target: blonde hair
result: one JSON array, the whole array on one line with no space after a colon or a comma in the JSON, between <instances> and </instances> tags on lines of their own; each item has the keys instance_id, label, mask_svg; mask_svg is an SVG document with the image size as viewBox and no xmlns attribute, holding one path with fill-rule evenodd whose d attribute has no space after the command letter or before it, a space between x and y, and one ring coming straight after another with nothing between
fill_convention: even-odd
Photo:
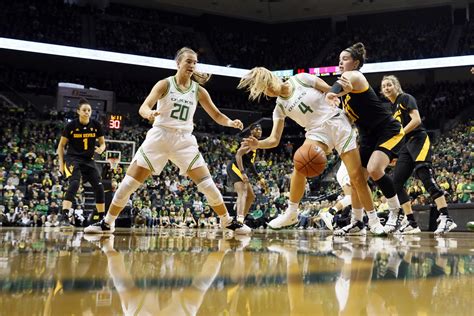
<instances>
[{"instance_id":1,"label":"blonde hair","mask_svg":"<svg viewBox=\"0 0 474 316\"><path fill-rule=\"evenodd\" d=\"M396 76L392 75L387 75L382 78L382 83L386 80L390 81L394 86L398 94L404 93L403 92L400 82Z\"/></svg>"},{"instance_id":2,"label":"blonde hair","mask_svg":"<svg viewBox=\"0 0 474 316\"><path fill-rule=\"evenodd\" d=\"M237 88L240 89L244 89L249 92L249 100L259 100L261 96L265 91L269 87L275 87L280 84L281 84L281 80L277 76L267 69L263 67L254 67L246 76L242 77Z\"/></svg>"},{"instance_id":3,"label":"blonde hair","mask_svg":"<svg viewBox=\"0 0 474 316\"><path fill-rule=\"evenodd\" d=\"M194 71L192 76L191 77L192 80L203 86L204 84L210 80L211 76L211 74ZM178 64L180 62L185 52L186 53L190 53L195 55L198 56L198 55L195 51L190 48L186 47L182 47L182 48L178 50L175 56L175 60Z\"/></svg>"}]
</instances>

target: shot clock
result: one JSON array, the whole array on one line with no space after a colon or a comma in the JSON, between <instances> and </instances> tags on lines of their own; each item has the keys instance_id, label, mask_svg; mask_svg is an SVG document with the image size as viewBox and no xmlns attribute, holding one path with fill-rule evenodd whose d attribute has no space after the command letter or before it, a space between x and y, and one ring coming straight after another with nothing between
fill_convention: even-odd
<instances>
[{"instance_id":1,"label":"shot clock","mask_svg":"<svg viewBox=\"0 0 474 316\"><path fill-rule=\"evenodd\" d=\"M123 116L119 114L108 114L107 119L107 126L109 129L113 129L118 130L122 129L123 125Z\"/></svg>"}]
</instances>

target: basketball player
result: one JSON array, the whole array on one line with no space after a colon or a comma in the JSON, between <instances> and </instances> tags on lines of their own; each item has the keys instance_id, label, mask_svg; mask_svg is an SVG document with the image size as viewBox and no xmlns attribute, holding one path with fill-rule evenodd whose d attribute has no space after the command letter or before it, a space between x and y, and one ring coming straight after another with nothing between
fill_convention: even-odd
<instances>
[{"instance_id":1,"label":"basketball player","mask_svg":"<svg viewBox=\"0 0 474 316\"><path fill-rule=\"evenodd\" d=\"M278 146L283 132L285 118L288 116L306 130L305 143L317 146L321 150L326 153L335 148L346 165L353 184L352 188L361 198L354 203L358 208L375 212L370 190L364 178L355 136L355 132L347 118L340 109L331 106L325 101L323 92L327 91L331 88L321 79L315 76L303 73L290 77L288 81L284 82L274 74L265 68L257 66L241 79L238 89L246 88L250 93L249 98L254 100L260 98L262 94L268 97L277 97L276 104L273 114L273 128L270 136L261 141L251 136L244 139L244 144L252 149L263 148L272 148ZM290 195L287 210L267 224L272 228L277 229L291 226L297 223L298 207L305 191L306 176L294 169L292 174L290 186ZM383 234L383 227L376 215L369 222L370 231L375 234ZM361 217L359 223L346 233L352 234L365 234L365 227ZM339 86L346 85L342 81Z\"/></svg>"},{"instance_id":2,"label":"basketball player","mask_svg":"<svg viewBox=\"0 0 474 316\"><path fill-rule=\"evenodd\" d=\"M386 198L392 215L398 217L400 210L400 205L392 179L385 173L385 169L397 154L403 144L404 130L400 123L394 119L390 110L385 108L363 74L359 71L365 61L366 52L363 43L357 43L340 52L339 67L343 77L350 81L352 88L349 93L345 91L339 82L335 83L326 95L326 100L337 107L340 103L339 95L343 94L343 108L346 114L356 126L359 132L360 150L362 165L366 170L366 179L370 176L378 186ZM356 219L337 233L341 235L352 230L362 218L363 210L356 206L356 201L359 197L352 195L353 213ZM377 218L376 212L368 214L369 220ZM397 230L401 221L397 221L395 226Z\"/></svg>"},{"instance_id":3,"label":"basketball player","mask_svg":"<svg viewBox=\"0 0 474 316\"><path fill-rule=\"evenodd\" d=\"M431 147L429 137L422 123L418 109L416 99L411 95L403 92L399 81L397 77L392 75L383 77L381 85L382 93L391 103L395 118L402 123L406 138L406 142L400 151L399 156L394 171L393 179L396 191L408 222L399 228L399 232L403 234L415 234L421 231L414 218L409 197L404 188L406 182L414 171L416 176L421 180L424 186L436 204L439 213L438 226L434 234L439 234L449 232L457 226L448 214L447 204L444 192L436 182L431 159ZM396 218L389 217L385 227L386 233L394 232L396 225Z\"/></svg>"},{"instance_id":4,"label":"basketball player","mask_svg":"<svg viewBox=\"0 0 474 316\"><path fill-rule=\"evenodd\" d=\"M246 146L241 145L236 154L234 160L227 165L227 173L228 185L232 185L237 195L236 207L237 209L237 220L243 224L245 216L246 216L251 206L255 199L255 195L247 173L251 173L254 178L259 177L258 173L254 165L256 157L256 150L252 150ZM258 139L260 139L262 132L261 124L255 124L250 127L250 135Z\"/></svg>"},{"instance_id":5,"label":"basketball player","mask_svg":"<svg viewBox=\"0 0 474 316\"><path fill-rule=\"evenodd\" d=\"M103 128L99 122L90 118L92 110L89 102L85 99L81 99L78 104L77 113L79 118L73 120L66 125L62 133L57 150L60 173L68 179L69 184L62 203L62 228L73 228L69 221L69 216L72 212L72 205L80 184L82 178L82 183L89 182L95 194L97 212L102 218L105 211L105 197L104 188L94 160L94 153L101 154L105 149L105 141ZM67 152L65 155L65 148L67 144ZM99 146L95 146L97 141Z\"/></svg>"},{"instance_id":6,"label":"basketball player","mask_svg":"<svg viewBox=\"0 0 474 316\"><path fill-rule=\"evenodd\" d=\"M224 126L242 129L244 124L239 120L232 120L218 110L207 91L200 84L207 82L210 76L195 72L198 56L192 49L185 47L179 50L176 55L177 71L176 75L159 81L153 88L139 110L139 114L144 118L153 121L153 126L148 132L144 141L138 150L124 178L114 196L105 219L84 229L85 233L113 233L115 229L115 220L125 206L129 198L150 175L159 175L169 160L178 166L180 170L180 174L189 176L197 185L198 190L206 196L209 204L220 217L222 227L233 230L237 233L250 233L242 225L230 217L221 194L211 176L208 168L199 150L196 139L192 134L193 128L193 118L198 102L216 123ZM156 103L158 108L152 111Z\"/></svg>"},{"instance_id":7,"label":"basketball player","mask_svg":"<svg viewBox=\"0 0 474 316\"><path fill-rule=\"evenodd\" d=\"M322 212L320 216L324 223L325 223L326 227L333 231L334 228L332 223L335 214L341 211L352 204L351 199L351 187L350 178L346 167L342 161L336 174L336 179L338 183L342 189L344 194L343 198L341 199L332 207L326 212Z\"/></svg>"}]
</instances>

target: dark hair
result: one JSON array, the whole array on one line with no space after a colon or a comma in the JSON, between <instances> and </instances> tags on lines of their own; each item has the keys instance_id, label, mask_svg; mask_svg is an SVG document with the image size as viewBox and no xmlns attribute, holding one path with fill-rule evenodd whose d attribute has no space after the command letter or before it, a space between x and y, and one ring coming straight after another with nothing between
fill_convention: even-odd
<instances>
[{"instance_id":1,"label":"dark hair","mask_svg":"<svg viewBox=\"0 0 474 316\"><path fill-rule=\"evenodd\" d=\"M83 105L85 104L89 104L90 105L89 101L85 98L81 98L78 103L77 111L78 110L80 110L82 106Z\"/></svg>"},{"instance_id":2,"label":"dark hair","mask_svg":"<svg viewBox=\"0 0 474 316\"><path fill-rule=\"evenodd\" d=\"M349 52L354 60L358 60L360 62L358 68L359 69L361 68L366 60L366 50L364 44L360 42L358 42L343 50Z\"/></svg>"},{"instance_id":3,"label":"dark hair","mask_svg":"<svg viewBox=\"0 0 474 316\"><path fill-rule=\"evenodd\" d=\"M262 129L262 126L258 123L254 123L250 125L249 129L250 131L257 128Z\"/></svg>"}]
</instances>

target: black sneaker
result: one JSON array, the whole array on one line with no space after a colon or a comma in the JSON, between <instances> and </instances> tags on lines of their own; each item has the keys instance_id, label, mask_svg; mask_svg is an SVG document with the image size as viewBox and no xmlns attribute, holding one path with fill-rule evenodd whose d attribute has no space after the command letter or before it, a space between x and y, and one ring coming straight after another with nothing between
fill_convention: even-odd
<instances>
[{"instance_id":1,"label":"black sneaker","mask_svg":"<svg viewBox=\"0 0 474 316\"><path fill-rule=\"evenodd\" d=\"M88 233L92 234L96 233L97 234L110 234L114 232L115 230L115 226L113 225L109 225L104 219L94 224L90 225L84 229L84 233Z\"/></svg>"},{"instance_id":2,"label":"black sneaker","mask_svg":"<svg viewBox=\"0 0 474 316\"><path fill-rule=\"evenodd\" d=\"M89 223L91 224L96 223L102 220L105 216L105 212L100 213L96 211L94 211L90 217L89 219Z\"/></svg>"},{"instance_id":3,"label":"black sneaker","mask_svg":"<svg viewBox=\"0 0 474 316\"><path fill-rule=\"evenodd\" d=\"M61 215L60 224L59 223L60 230L70 230L74 229L74 226L70 223L68 213L68 211Z\"/></svg>"}]
</instances>

